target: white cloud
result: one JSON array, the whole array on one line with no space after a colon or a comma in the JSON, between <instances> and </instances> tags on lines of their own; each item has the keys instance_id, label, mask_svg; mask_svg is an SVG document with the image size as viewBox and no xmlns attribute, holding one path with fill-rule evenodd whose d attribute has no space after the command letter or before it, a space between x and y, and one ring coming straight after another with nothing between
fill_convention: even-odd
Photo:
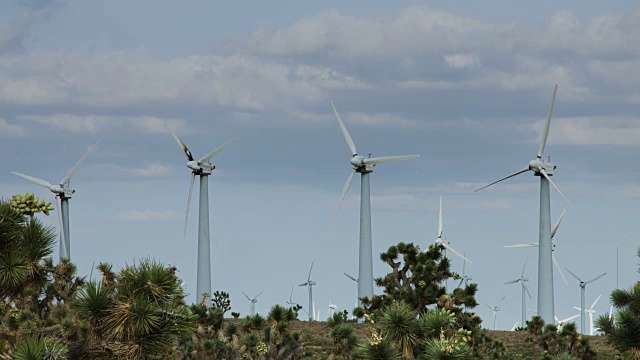
<instances>
[{"instance_id":1,"label":"white cloud","mask_svg":"<svg viewBox=\"0 0 640 360\"><path fill-rule=\"evenodd\" d=\"M120 128L132 128L144 133L166 133L165 123L174 130L187 128L185 120L179 119L164 119L152 116L146 116L134 117L124 116L120 117L116 116L89 115L59 114L53 114L51 115L25 115L18 117L21 120L29 121L44 125L54 129L63 130L80 134L96 134L102 131L110 130Z\"/></svg>"},{"instance_id":2,"label":"white cloud","mask_svg":"<svg viewBox=\"0 0 640 360\"><path fill-rule=\"evenodd\" d=\"M457 69L461 69L473 66L479 62L478 58L476 56L468 54L458 54L452 55L443 56L448 66Z\"/></svg>"},{"instance_id":3,"label":"white cloud","mask_svg":"<svg viewBox=\"0 0 640 360\"><path fill-rule=\"evenodd\" d=\"M177 213L173 211L160 211L144 210L142 211L134 210L117 214L116 219L123 221L147 221L151 222L156 221L163 221L173 219L177 217Z\"/></svg>"},{"instance_id":4,"label":"white cloud","mask_svg":"<svg viewBox=\"0 0 640 360\"><path fill-rule=\"evenodd\" d=\"M12 124L7 121L7 120L0 118L0 136L22 136L26 134L26 129L21 125Z\"/></svg>"},{"instance_id":5,"label":"white cloud","mask_svg":"<svg viewBox=\"0 0 640 360\"><path fill-rule=\"evenodd\" d=\"M170 173L170 168L164 165L156 163L145 163L144 167L132 169L131 171L136 174L143 177L154 177L164 175Z\"/></svg>"},{"instance_id":6,"label":"white cloud","mask_svg":"<svg viewBox=\"0 0 640 360\"><path fill-rule=\"evenodd\" d=\"M371 114L360 112L343 112L339 110L339 105L336 105L341 116L346 125L355 124L366 126L400 127L401 127L418 125L415 121L404 118L400 114L380 113L375 113ZM327 112L319 114L301 111L292 111L288 114L295 119L300 119L306 122L336 122L333 112Z\"/></svg>"}]
</instances>

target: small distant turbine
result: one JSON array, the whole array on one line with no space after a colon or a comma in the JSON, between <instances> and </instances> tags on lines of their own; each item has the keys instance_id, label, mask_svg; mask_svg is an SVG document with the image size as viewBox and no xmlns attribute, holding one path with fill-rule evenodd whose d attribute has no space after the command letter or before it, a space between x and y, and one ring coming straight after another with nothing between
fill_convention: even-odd
<instances>
[{"instance_id":1,"label":"small distant turbine","mask_svg":"<svg viewBox=\"0 0 640 360\"><path fill-rule=\"evenodd\" d=\"M565 324L571 320L572 320L580 316L579 314L577 315L575 315L568 318L562 319L558 319L557 315L556 317L555 315L556 322L558 326L558 331L560 331L564 325Z\"/></svg>"},{"instance_id":2,"label":"small distant turbine","mask_svg":"<svg viewBox=\"0 0 640 360\"><path fill-rule=\"evenodd\" d=\"M595 313L594 307L601 297L601 295L600 294L592 304L590 308L583 311L584 307L578 308L579 307L574 307L575 309L580 311L582 313L580 314L588 313L589 317L589 321L590 329L589 335L594 335L593 318L593 316Z\"/></svg>"},{"instance_id":3,"label":"small distant turbine","mask_svg":"<svg viewBox=\"0 0 640 360\"><path fill-rule=\"evenodd\" d=\"M250 315L252 316L255 315L255 307L258 297L265 291L263 291L258 294L253 298L250 298L246 293L242 291L243 295L250 301L251 305Z\"/></svg>"},{"instance_id":4,"label":"small distant turbine","mask_svg":"<svg viewBox=\"0 0 640 360\"><path fill-rule=\"evenodd\" d=\"M312 270L314 264L313 260L311 266L309 273L308 278L306 282L299 285L300 286L307 286L309 291L309 305L307 313L309 314L309 321L315 320L314 319L315 309L313 301L312 292L312 288L315 284L316 286L316 281L311 280L311 276Z\"/></svg>"},{"instance_id":5,"label":"small distant turbine","mask_svg":"<svg viewBox=\"0 0 640 360\"><path fill-rule=\"evenodd\" d=\"M458 285L457 288L460 288L464 282L465 287L467 287L469 283L470 280L472 280L472 277L466 274L466 261L463 260L463 269L462 276ZM466 257L466 254L462 254L465 255Z\"/></svg>"},{"instance_id":6,"label":"small distant turbine","mask_svg":"<svg viewBox=\"0 0 640 360\"><path fill-rule=\"evenodd\" d=\"M588 281L584 281L574 273L569 270L570 269L564 268L579 281L579 285L581 289L581 304L580 309L585 309L585 289L586 285L595 281L607 274L608 273L604 273ZM580 310L581 312L581 329L580 329L582 334L586 334L585 323L584 311Z\"/></svg>"},{"instance_id":7,"label":"small distant turbine","mask_svg":"<svg viewBox=\"0 0 640 360\"><path fill-rule=\"evenodd\" d=\"M498 304L499 305L492 306L488 304L486 305L492 310L493 314L493 323L494 327L493 330L496 330L497 328L497 312L500 311L500 305L503 299L504 301L505 297L504 295Z\"/></svg>"},{"instance_id":8,"label":"small distant turbine","mask_svg":"<svg viewBox=\"0 0 640 360\"><path fill-rule=\"evenodd\" d=\"M531 297L530 293L525 283L526 282L530 280L526 277L524 275L526 264L526 260L525 262L522 269L521 276L517 279L507 282L504 283L507 284L514 284L519 282L521 283L522 297L522 319L521 317L522 324L526 324L526 295L528 295L530 299Z\"/></svg>"},{"instance_id":9,"label":"small distant turbine","mask_svg":"<svg viewBox=\"0 0 640 360\"><path fill-rule=\"evenodd\" d=\"M290 306L291 309L294 305L298 304L292 301L292 297L294 289L294 286L292 286L292 287L289 299L286 303Z\"/></svg>"}]
</instances>

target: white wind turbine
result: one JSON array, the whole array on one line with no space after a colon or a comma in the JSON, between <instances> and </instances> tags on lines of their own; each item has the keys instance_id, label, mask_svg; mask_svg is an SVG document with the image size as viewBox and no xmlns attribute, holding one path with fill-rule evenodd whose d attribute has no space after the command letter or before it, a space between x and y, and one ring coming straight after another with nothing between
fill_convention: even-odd
<instances>
[{"instance_id":1,"label":"white wind turbine","mask_svg":"<svg viewBox=\"0 0 640 360\"><path fill-rule=\"evenodd\" d=\"M299 285L300 286L307 286L309 291L309 305L307 313L309 314L309 321L310 321L314 320L315 312L315 306L313 300L312 293L313 295L312 288L315 284L316 286L316 281L311 280L311 274L314 263L314 261L312 261L307 281L306 282Z\"/></svg>"},{"instance_id":2,"label":"white wind turbine","mask_svg":"<svg viewBox=\"0 0 640 360\"><path fill-rule=\"evenodd\" d=\"M522 313L521 318L522 324L526 324L526 294L531 298L530 292L524 283L530 280L526 277L524 275L526 264L526 260L522 269L521 275L518 279L512 280L514 281L505 282L505 284L512 284L520 282L521 283L522 299L522 310L521 308Z\"/></svg>"},{"instance_id":3,"label":"white wind turbine","mask_svg":"<svg viewBox=\"0 0 640 360\"><path fill-rule=\"evenodd\" d=\"M558 319L558 317L556 316L554 316L557 324L558 326L558 331L560 331L564 325L565 324L571 320L572 320L580 316L580 314L563 319Z\"/></svg>"},{"instance_id":4,"label":"white wind turbine","mask_svg":"<svg viewBox=\"0 0 640 360\"><path fill-rule=\"evenodd\" d=\"M258 297L265 291L262 291L258 294L255 297L251 298L243 291L242 292L243 294L251 304L250 313L251 316L255 315L255 307Z\"/></svg>"},{"instance_id":5,"label":"white wind turbine","mask_svg":"<svg viewBox=\"0 0 640 360\"><path fill-rule=\"evenodd\" d=\"M338 305L332 303L331 299L329 296L328 314L329 318L332 318L336 310L340 308Z\"/></svg>"},{"instance_id":6,"label":"white wind turbine","mask_svg":"<svg viewBox=\"0 0 640 360\"><path fill-rule=\"evenodd\" d=\"M373 294L373 260L371 226L370 187L370 181L369 176L375 166L383 163L397 161L413 159L422 155L408 155L379 157L371 158L358 155L356 147L333 102L331 102L335 115L351 154L350 162L353 168L348 177L343 187L337 209L334 215L334 219L338 212L351 183L355 173L361 173L360 216L359 262L358 285L358 298L360 299L364 297L371 298Z\"/></svg>"},{"instance_id":7,"label":"white wind turbine","mask_svg":"<svg viewBox=\"0 0 640 360\"><path fill-rule=\"evenodd\" d=\"M452 248L449 244L451 243L443 239L443 214L442 197L440 197L439 215L438 220L438 230L437 237L435 241L435 244L440 247L441 250L444 251L446 257L446 250L450 251L465 261L471 264L473 262L460 253Z\"/></svg>"},{"instance_id":8,"label":"white wind turbine","mask_svg":"<svg viewBox=\"0 0 640 360\"><path fill-rule=\"evenodd\" d=\"M607 274L602 272L602 274L588 281L584 281L578 276L574 273L569 270L570 269L564 268L579 281L579 285L581 289L581 304L580 309L585 309L585 291L586 285L593 282ZM585 331L585 321L584 312L581 310L581 329L580 329L582 334L586 334ZM594 304L595 306L595 301Z\"/></svg>"},{"instance_id":9,"label":"white wind turbine","mask_svg":"<svg viewBox=\"0 0 640 360\"><path fill-rule=\"evenodd\" d=\"M298 304L294 302L293 303L292 297L294 289L294 286L292 286L292 287L289 299L286 303L290 306L291 309L294 305Z\"/></svg>"},{"instance_id":10,"label":"white wind turbine","mask_svg":"<svg viewBox=\"0 0 640 360\"><path fill-rule=\"evenodd\" d=\"M71 255L70 243L69 200L76 191L70 187L70 181L78 170L80 166L93 151L99 142L89 147L87 151L73 167L65 177L60 181L58 185L54 185L44 180L20 173L11 171L13 174L23 178L33 183L49 189L57 199L58 205L58 216L60 231L60 246L59 255L60 259L70 259Z\"/></svg>"},{"instance_id":11,"label":"white wind turbine","mask_svg":"<svg viewBox=\"0 0 640 360\"><path fill-rule=\"evenodd\" d=\"M557 88L557 84L554 88L551 102L536 159L530 161L527 167L477 190L478 191L497 183L510 178L529 171L533 171L534 175L540 177L539 249L538 264L538 312L542 319L547 323L552 323L554 320L554 298L553 275L551 234L550 205L550 194L549 185L552 185L569 204L567 199L551 179L557 166L549 161L542 158L549 133L550 123L554 105Z\"/></svg>"},{"instance_id":12,"label":"white wind turbine","mask_svg":"<svg viewBox=\"0 0 640 360\"><path fill-rule=\"evenodd\" d=\"M505 297L504 295L500 301L499 301L498 305L492 306L488 304L486 305L492 310L493 314L493 323L494 327L493 330L497 330L497 312L500 311L500 306L501 302L505 299Z\"/></svg>"},{"instance_id":13,"label":"white wind turbine","mask_svg":"<svg viewBox=\"0 0 640 360\"><path fill-rule=\"evenodd\" d=\"M561 222L562 222L565 213L567 209L564 209L553 228L551 230L552 247L552 251L555 251L557 245L553 241ZM554 254L552 252L552 261L566 286L568 283L560 266ZM518 248L537 247L540 245L536 242L537 243L518 244L505 246L505 248Z\"/></svg>"},{"instance_id":14,"label":"white wind turbine","mask_svg":"<svg viewBox=\"0 0 640 360\"><path fill-rule=\"evenodd\" d=\"M460 288L464 282L465 287L467 287L469 283L472 279L472 277L466 274L466 261L464 260L462 261L463 265L463 270L461 278L457 288ZM465 256L466 256L466 254L462 254Z\"/></svg>"},{"instance_id":15,"label":"white wind turbine","mask_svg":"<svg viewBox=\"0 0 640 360\"><path fill-rule=\"evenodd\" d=\"M187 147L167 125L167 129L171 134L175 141L188 159L187 167L192 171L186 211L183 237L186 241L186 234L194 181L197 174L200 178L199 209L198 236L197 275L196 300L200 299L204 293L211 294L211 256L209 226L209 208L208 185L208 177L216 167L208 161L212 158L237 138L233 138L196 161Z\"/></svg>"},{"instance_id":16,"label":"white wind turbine","mask_svg":"<svg viewBox=\"0 0 640 360\"><path fill-rule=\"evenodd\" d=\"M580 308L576 307L574 307L575 309L579 311L583 314L585 312L589 314L589 319L590 331L589 335L594 335L593 318L593 316L595 313L594 307L601 297L601 295L599 295L595 301L594 301L589 309L585 309L583 312L582 309L584 309L584 306Z\"/></svg>"}]
</instances>

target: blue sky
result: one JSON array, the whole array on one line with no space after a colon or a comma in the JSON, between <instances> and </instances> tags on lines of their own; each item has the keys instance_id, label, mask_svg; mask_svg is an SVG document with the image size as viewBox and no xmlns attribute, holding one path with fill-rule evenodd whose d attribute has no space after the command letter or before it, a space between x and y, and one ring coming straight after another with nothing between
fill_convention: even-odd
<instances>
[{"instance_id":1,"label":"blue sky","mask_svg":"<svg viewBox=\"0 0 640 360\"><path fill-rule=\"evenodd\" d=\"M187 241L181 239L189 178L183 156L163 126L168 122L198 158L235 135L240 138L212 160L217 167L210 179L213 287L231 292L233 308L247 314L250 306L240 291L255 294L265 289L257 306L258 310L287 300L291 286L305 282L310 262L315 259L315 303L325 316L329 298L340 306L354 303L356 288L341 272L357 273L359 182L355 181L330 233L327 228L349 169L349 154L328 102L334 100L360 152L377 156L422 153L419 160L380 165L371 176L374 255L402 240L428 245L436 238L438 197L444 196L444 233L452 245L475 262L466 268L479 285L477 313L491 326L491 313L486 305L506 296L498 318L499 328L510 328L520 317L520 289L502 284L517 277L526 259L530 288L535 299L537 250L503 248L507 244L538 241L538 180L528 173L475 194L472 190L524 167L535 155L554 83L560 85L546 153L559 166L553 179L576 208L568 210L556 238L556 256L562 265L588 279L606 271L609 275L587 287L587 304L602 294L597 313L608 312L608 295L616 285L615 253L620 248L620 286L627 287L637 279L636 241L620 231L640 234L637 153L640 137L638 80L640 75L640 9L632 2L540 2L515 8L506 1L440 3L399 1L258 2L86 1L18 0L0 3L0 157L5 170L0 176L4 196L29 190L46 197L48 193L10 174L12 170L54 181L61 179L92 142L102 141L71 183L78 190L71 201L72 257L86 275L94 261L108 261L120 266L148 255L178 267L189 291L195 291L197 209L193 203ZM555 275L557 316L572 316L580 300L577 282L567 274L568 287ZM552 192L552 218L554 222L566 205L558 193ZM296 287L293 300L307 304L307 290ZM387 268L374 260L374 275L382 276ZM453 259L454 270L461 271L461 261ZM57 226L55 215L46 220Z\"/></svg>"}]
</instances>

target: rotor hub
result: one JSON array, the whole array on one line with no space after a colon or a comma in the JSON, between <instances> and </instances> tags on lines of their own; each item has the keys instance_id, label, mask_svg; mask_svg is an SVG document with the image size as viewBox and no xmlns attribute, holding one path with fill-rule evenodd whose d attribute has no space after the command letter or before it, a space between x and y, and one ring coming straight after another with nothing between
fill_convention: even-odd
<instances>
[{"instance_id":1,"label":"rotor hub","mask_svg":"<svg viewBox=\"0 0 640 360\"><path fill-rule=\"evenodd\" d=\"M543 169L546 172L548 176L552 176L554 171L555 170L557 166L554 164L548 161L543 160L538 158L529 162L529 170L534 171L536 176L540 176Z\"/></svg>"}]
</instances>

